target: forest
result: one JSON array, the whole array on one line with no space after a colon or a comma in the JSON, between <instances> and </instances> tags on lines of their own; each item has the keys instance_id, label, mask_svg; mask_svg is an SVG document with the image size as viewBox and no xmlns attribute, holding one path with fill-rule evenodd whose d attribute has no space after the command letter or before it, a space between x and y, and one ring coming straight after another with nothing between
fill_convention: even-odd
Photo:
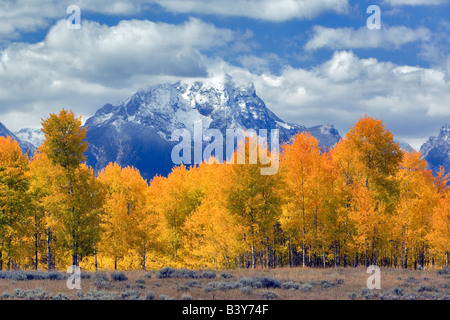
<instances>
[{"instance_id":1,"label":"forest","mask_svg":"<svg viewBox=\"0 0 450 320\"><path fill-rule=\"evenodd\" d=\"M328 150L321 150L316 139L305 132L298 134L288 143L282 144L279 157L279 172L274 175L260 175L261 164L222 164L212 159L195 166L175 166L167 177L156 176L150 181L145 181L137 169L111 163L98 174L84 163L88 143L81 118L65 109L42 120L42 129L46 139L30 160L13 139L0 137L0 270L32 269L41 270L66 269L71 265L78 265L84 270L150 270L168 266L176 268L207 269L305 267L355 267L359 265L416 269L448 266L449 254L450 200L449 176L442 169L434 176L418 152L403 152L381 120L366 115L351 127L345 138ZM240 146L248 148L250 138Z\"/></svg>"}]
</instances>

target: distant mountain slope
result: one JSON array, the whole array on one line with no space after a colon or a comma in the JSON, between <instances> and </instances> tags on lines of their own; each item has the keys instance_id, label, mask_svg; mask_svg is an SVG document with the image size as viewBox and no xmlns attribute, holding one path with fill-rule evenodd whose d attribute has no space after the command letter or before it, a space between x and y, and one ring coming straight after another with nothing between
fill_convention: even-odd
<instances>
[{"instance_id":1,"label":"distant mountain slope","mask_svg":"<svg viewBox=\"0 0 450 320\"><path fill-rule=\"evenodd\" d=\"M439 133L437 137L435 136L430 137L427 142L426 142L421 146L420 151L423 158L427 161L429 169L430 169L434 172L438 171L441 164L445 169L445 173L450 173L450 124L445 124L447 125L442 126Z\"/></svg>"},{"instance_id":2,"label":"distant mountain slope","mask_svg":"<svg viewBox=\"0 0 450 320\"><path fill-rule=\"evenodd\" d=\"M21 148L24 153L29 153L27 154L31 156L33 155L35 151L35 147L30 143L29 142L23 141L19 138L17 136L4 126L4 124L0 122L0 136L6 137L9 136L14 140L18 142L19 143Z\"/></svg>"},{"instance_id":3,"label":"distant mountain slope","mask_svg":"<svg viewBox=\"0 0 450 320\"><path fill-rule=\"evenodd\" d=\"M86 121L89 146L87 153L88 164L99 170L114 161L122 165L133 165L139 169L147 179L157 174L166 175L174 165L171 160L171 151L175 143L170 140L173 130L184 128L193 133L194 122L201 121L204 130L212 128L220 130L225 137L226 129L279 129L280 141L288 141L298 132L307 131L317 138L321 147L330 148L341 138L337 130L330 124L309 128L283 121L267 108L265 104L257 95L253 85L239 86L228 76L223 81L202 83L196 82L192 84L180 83L156 85L138 92L119 105L107 104L97 111L95 115Z\"/></svg>"},{"instance_id":4,"label":"distant mountain slope","mask_svg":"<svg viewBox=\"0 0 450 320\"><path fill-rule=\"evenodd\" d=\"M31 144L35 147L37 148L44 142L45 138L45 136L43 132L39 129L28 128L24 128L14 133L22 142L27 142Z\"/></svg>"}]
</instances>

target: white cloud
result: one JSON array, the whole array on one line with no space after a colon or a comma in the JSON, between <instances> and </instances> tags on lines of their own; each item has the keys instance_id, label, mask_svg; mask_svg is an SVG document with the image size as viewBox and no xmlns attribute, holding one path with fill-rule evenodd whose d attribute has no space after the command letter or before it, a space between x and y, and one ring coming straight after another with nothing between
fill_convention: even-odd
<instances>
[{"instance_id":1,"label":"white cloud","mask_svg":"<svg viewBox=\"0 0 450 320\"><path fill-rule=\"evenodd\" d=\"M384 3L388 4L392 6L398 6L409 5L413 6L420 5L435 5L448 4L450 0L384 0Z\"/></svg>"},{"instance_id":2,"label":"white cloud","mask_svg":"<svg viewBox=\"0 0 450 320\"><path fill-rule=\"evenodd\" d=\"M223 68L233 76L254 82L258 94L279 117L288 121L311 126L328 122L333 123L343 135L350 126L366 113L384 121L389 129L395 133L398 139L408 142L417 147L419 141L423 142L439 128L450 116L450 81L445 79L444 72L433 69L398 65L388 62L382 62L372 58L363 60L350 51L336 51L331 59L309 70L287 67L278 76L268 73L260 75L253 74L243 69L233 67Z\"/></svg>"},{"instance_id":3,"label":"white cloud","mask_svg":"<svg viewBox=\"0 0 450 320\"><path fill-rule=\"evenodd\" d=\"M82 18L85 12L92 12L109 15L129 16L140 13L146 10L151 10L152 6L158 5L169 11L179 13L210 14L229 16L238 16L271 21L282 21L292 19L310 19L324 12L335 12L341 14L347 12L349 7L348 0L228 0L214 0L210 1L192 0L82 0L75 1L70 0L1 0L0 5L0 41L7 39L15 39L25 32L33 32L47 28L57 20L67 17L66 11L69 6L74 4L80 6Z\"/></svg>"},{"instance_id":4,"label":"white cloud","mask_svg":"<svg viewBox=\"0 0 450 320\"><path fill-rule=\"evenodd\" d=\"M195 0L153 0L163 7L174 12L187 13L210 14L229 16L247 17L257 19L272 21L283 21L293 19L310 19L319 15L325 12L334 12L340 14L346 13L349 8L348 0L225 0L213 0L209 1Z\"/></svg>"},{"instance_id":5,"label":"white cloud","mask_svg":"<svg viewBox=\"0 0 450 320\"><path fill-rule=\"evenodd\" d=\"M426 41L430 39L431 35L431 31L426 28L420 27L416 29L411 29L404 26L383 27L379 30L370 30L366 27L362 27L356 30L352 28L329 28L321 26L313 26L313 35L304 46L305 50L312 51L323 48L327 48L335 50L365 48L374 48L397 49L408 43L419 41Z\"/></svg>"},{"instance_id":6,"label":"white cloud","mask_svg":"<svg viewBox=\"0 0 450 320\"><path fill-rule=\"evenodd\" d=\"M80 30L68 30L65 19L58 21L49 31L44 41L34 44L14 43L0 52L0 111L3 121L14 130L26 125L17 121L19 113L23 113L27 120L30 114L34 115L35 121L63 107L72 108L81 114L92 115L95 110L107 102L116 103L118 98L124 98L133 91L159 78L170 77L180 78L187 77L203 77L207 75L207 59L203 56L204 51L233 44L236 34L228 29L220 29L196 19L191 19L185 23L177 25L134 20L122 21L116 26L110 27L93 22L85 21Z\"/></svg>"}]
</instances>

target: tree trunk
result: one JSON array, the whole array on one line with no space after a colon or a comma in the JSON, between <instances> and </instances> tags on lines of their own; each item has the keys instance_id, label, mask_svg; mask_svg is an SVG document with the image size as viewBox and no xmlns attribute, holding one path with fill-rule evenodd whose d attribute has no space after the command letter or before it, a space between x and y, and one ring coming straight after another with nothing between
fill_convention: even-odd
<instances>
[{"instance_id":1,"label":"tree trunk","mask_svg":"<svg viewBox=\"0 0 450 320\"><path fill-rule=\"evenodd\" d=\"M72 242L73 240L72 249L72 265L74 266L78 266L78 243L77 230L75 230L75 226L73 224L72 235ZM73 222L75 219L75 208L73 207L72 206L71 211ZM73 196L73 192L72 187L71 185L70 195Z\"/></svg>"},{"instance_id":2,"label":"tree trunk","mask_svg":"<svg viewBox=\"0 0 450 320\"><path fill-rule=\"evenodd\" d=\"M142 257L143 261L142 266L144 272L146 269L146 255L145 244L144 246L143 255Z\"/></svg>"},{"instance_id":3,"label":"tree trunk","mask_svg":"<svg viewBox=\"0 0 450 320\"><path fill-rule=\"evenodd\" d=\"M50 271L51 269L51 261L52 257L51 252L51 232L49 227L47 227L47 270Z\"/></svg>"},{"instance_id":4,"label":"tree trunk","mask_svg":"<svg viewBox=\"0 0 450 320\"><path fill-rule=\"evenodd\" d=\"M290 240L288 243L288 265L290 269L292 266L292 246Z\"/></svg>"},{"instance_id":5,"label":"tree trunk","mask_svg":"<svg viewBox=\"0 0 450 320\"><path fill-rule=\"evenodd\" d=\"M358 254L356 251L353 265L353 267L357 267L358 265Z\"/></svg>"},{"instance_id":6,"label":"tree trunk","mask_svg":"<svg viewBox=\"0 0 450 320\"><path fill-rule=\"evenodd\" d=\"M306 251L304 243L302 246L302 264L303 268L305 267L306 257Z\"/></svg>"},{"instance_id":7,"label":"tree trunk","mask_svg":"<svg viewBox=\"0 0 450 320\"><path fill-rule=\"evenodd\" d=\"M335 239L334 244L334 267L337 267L337 244Z\"/></svg>"},{"instance_id":8,"label":"tree trunk","mask_svg":"<svg viewBox=\"0 0 450 320\"><path fill-rule=\"evenodd\" d=\"M404 262L404 268L407 269L408 267L408 248L405 247Z\"/></svg>"},{"instance_id":9,"label":"tree trunk","mask_svg":"<svg viewBox=\"0 0 450 320\"><path fill-rule=\"evenodd\" d=\"M38 236L37 231L34 235L35 241L35 261L34 265L36 272L38 269Z\"/></svg>"},{"instance_id":10,"label":"tree trunk","mask_svg":"<svg viewBox=\"0 0 450 320\"><path fill-rule=\"evenodd\" d=\"M38 227L37 216L37 211L34 211L34 223L35 231L34 235L35 245L35 269L37 272L38 268L38 260L39 242Z\"/></svg>"},{"instance_id":11,"label":"tree trunk","mask_svg":"<svg viewBox=\"0 0 450 320\"><path fill-rule=\"evenodd\" d=\"M2 256L3 248L3 240L0 246L0 271L4 270L3 269L3 254Z\"/></svg>"},{"instance_id":12,"label":"tree trunk","mask_svg":"<svg viewBox=\"0 0 450 320\"><path fill-rule=\"evenodd\" d=\"M251 261L252 269L255 269L256 265L256 263L255 250L253 242L252 241L251 248Z\"/></svg>"},{"instance_id":13,"label":"tree trunk","mask_svg":"<svg viewBox=\"0 0 450 320\"><path fill-rule=\"evenodd\" d=\"M449 265L449 253L450 252L446 251L446 259L445 266L448 267Z\"/></svg>"},{"instance_id":14,"label":"tree trunk","mask_svg":"<svg viewBox=\"0 0 450 320\"><path fill-rule=\"evenodd\" d=\"M93 247L94 245L94 261L95 271L98 271L97 254L96 247L96 243L94 239Z\"/></svg>"},{"instance_id":15,"label":"tree trunk","mask_svg":"<svg viewBox=\"0 0 450 320\"><path fill-rule=\"evenodd\" d=\"M10 271L11 269L11 238L8 239L7 257L7 270Z\"/></svg>"}]
</instances>

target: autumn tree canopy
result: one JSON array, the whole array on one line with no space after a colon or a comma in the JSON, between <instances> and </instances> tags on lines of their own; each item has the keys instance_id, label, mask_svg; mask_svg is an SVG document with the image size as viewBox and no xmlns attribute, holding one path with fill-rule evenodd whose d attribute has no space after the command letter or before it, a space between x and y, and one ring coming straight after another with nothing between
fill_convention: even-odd
<instances>
[{"instance_id":1,"label":"autumn tree canopy","mask_svg":"<svg viewBox=\"0 0 450 320\"><path fill-rule=\"evenodd\" d=\"M402 268L419 268L447 266L449 257L450 199L449 176L442 170L434 176L419 152L402 152L391 133L380 120L365 116L351 127L345 138L328 150L321 149L316 138L305 132L296 135L279 150L279 170L275 175L262 175L260 170L268 164L259 157L250 162L248 148L262 148L256 155L273 154L262 145L251 144L256 137L248 137L233 156L244 155L245 161L221 164L211 159L193 167L175 166L167 177L156 176L147 182L136 168L111 163L98 173L84 164L87 142L80 118L63 109L59 114L52 114L41 122L46 140L30 161L12 138L0 138L0 268L64 269L73 264L92 270L105 269L151 269L165 266L197 268L247 268L355 266L372 264Z\"/></svg>"}]
</instances>

